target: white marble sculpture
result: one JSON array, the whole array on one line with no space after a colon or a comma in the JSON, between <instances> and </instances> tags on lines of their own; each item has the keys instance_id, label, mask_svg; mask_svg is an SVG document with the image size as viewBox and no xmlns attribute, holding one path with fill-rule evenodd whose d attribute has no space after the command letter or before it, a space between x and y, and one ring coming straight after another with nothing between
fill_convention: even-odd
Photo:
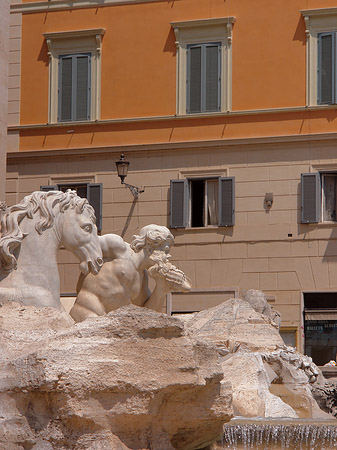
<instances>
[{"instance_id":1,"label":"white marble sculpture","mask_svg":"<svg viewBox=\"0 0 337 450\"><path fill-rule=\"evenodd\" d=\"M37 191L27 196L18 204L7 208L1 216L0 261L0 303L8 301L19 301L27 305L33 305L39 307L53 307L61 310L60 297L60 285L56 257L58 248L62 246L74 253L80 261L80 269L85 274L90 272L96 274L100 270L103 263L102 253L97 234L94 211L87 201L77 196L76 192L69 190L65 193L58 191L41 192Z\"/></svg>"},{"instance_id":2,"label":"white marble sculpture","mask_svg":"<svg viewBox=\"0 0 337 450\"><path fill-rule=\"evenodd\" d=\"M138 306L143 306L161 312L163 308L166 294L172 291L188 292L191 288L191 283L184 273L168 261L170 257L169 251L174 241L172 234L166 227L151 224L140 229L140 234L135 236L131 244L126 243L121 237L115 234L107 234L99 237L103 253L104 261L103 267L97 276L87 275L80 275L77 287L77 299L70 313L74 320L79 322L88 317L103 315L122 306L132 303ZM148 286L148 275L154 279L156 284L152 294Z\"/></svg>"}]
</instances>

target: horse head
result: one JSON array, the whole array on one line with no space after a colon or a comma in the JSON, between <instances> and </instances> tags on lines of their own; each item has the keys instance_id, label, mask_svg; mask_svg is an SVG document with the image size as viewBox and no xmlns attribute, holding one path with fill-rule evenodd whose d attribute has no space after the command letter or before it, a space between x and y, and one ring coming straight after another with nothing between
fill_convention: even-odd
<instances>
[{"instance_id":1,"label":"horse head","mask_svg":"<svg viewBox=\"0 0 337 450\"><path fill-rule=\"evenodd\" d=\"M69 209L64 215L62 227L62 244L67 249L74 253L80 261L80 271L86 275L90 272L97 275L103 264L102 252L97 233L97 229L95 223L95 218L89 204L85 202L83 210L79 213L78 209Z\"/></svg>"},{"instance_id":2,"label":"horse head","mask_svg":"<svg viewBox=\"0 0 337 450\"><path fill-rule=\"evenodd\" d=\"M34 233L27 233L21 228L25 218L31 219L38 235L42 235L47 229L54 230L55 244L58 248L61 245L74 253L80 261L81 271L86 274L90 271L95 274L99 271L103 264L102 253L95 223L96 219L93 208L89 205L88 201L78 196L75 191L68 190L67 192L55 191L43 192L37 191L27 196L18 204L6 209L1 218L0 257L0 271L8 274L17 268L18 262L14 250L21 245L24 239L34 239ZM36 245L43 242L38 238Z\"/></svg>"}]
</instances>

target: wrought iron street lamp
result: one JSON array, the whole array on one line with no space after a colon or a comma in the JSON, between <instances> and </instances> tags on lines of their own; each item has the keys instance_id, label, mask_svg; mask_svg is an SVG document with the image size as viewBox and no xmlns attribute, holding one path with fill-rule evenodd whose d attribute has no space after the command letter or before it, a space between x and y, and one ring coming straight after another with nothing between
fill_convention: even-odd
<instances>
[{"instance_id":1,"label":"wrought iron street lamp","mask_svg":"<svg viewBox=\"0 0 337 450\"><path fill-rule=\"evenodd\" d=\"M133 185L128 184L124 181L127 175L130 163L130 162L125 160L125 155L121 153L120 160L115 162L117 170L118 176L119 176L121 180L121 184L122 184L129 189L134 197L134 198L138 198L140 193L144 192L144 188L140 188Z\"/></svg>"}]
</instances>

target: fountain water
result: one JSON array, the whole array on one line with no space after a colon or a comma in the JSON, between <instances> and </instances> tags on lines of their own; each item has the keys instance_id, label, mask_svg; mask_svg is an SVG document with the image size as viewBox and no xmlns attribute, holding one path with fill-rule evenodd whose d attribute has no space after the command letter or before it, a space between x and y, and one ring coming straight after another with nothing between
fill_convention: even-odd
<instances>
[{"instance_id":1,"label":"fountain water","mask_svg":"<svg viewBox=\"0 0 337 450\"><path fill-rule=\"evenodd\" d=\"M224 433L222 441L217 444L217 449L230 450L246 450L250 449L259 450L283 450L287 449L296 450L331 450L337 448L337 428L336 421L332 420L317 421L304 419L292 420L287 419L271 420L262 420L257 418L253 420L241 419L234 419L224 427Z\"/></svg>"}]
</instances>

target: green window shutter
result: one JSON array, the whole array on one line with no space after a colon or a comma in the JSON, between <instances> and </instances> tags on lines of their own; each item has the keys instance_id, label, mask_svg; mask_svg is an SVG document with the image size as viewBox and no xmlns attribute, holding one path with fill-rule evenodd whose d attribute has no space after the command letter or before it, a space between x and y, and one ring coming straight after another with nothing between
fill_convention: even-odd
<instances>
[{"instance_id":1,"label":"green window shutter","mask_svg":"<svg viewBox=\"0 0 337 450\"><path fill-rule=\"evenodd\" d=\"M40 191L45 191L45 192L49 191L58 190L58 186L56 185L43 185L41 186L40 187Z\"/></svg>"},{"instance_id":2,"label":"green window shutter","mask_svg":"<svg viewBox=\"0 0 337 450\"><path fill-rule=\"evenodd\" d=\"M188 180L184 179L185 180L171 180L170 185L170 228L183 228L187 226L188 214Z\"/></svg>"},{"instance_id":3,"label":"green window shutter","mask_svg":"<svg viewBox=\"0 0 337 450\"><path fill-rule=\"evenodd\" d=\"M235 177L224 177L219 179L219 226L233 226L235 223Z\"/></svg>"},{"instance_id":4,"label":"green window shutter","mask_svg":"<svg viewBox=\"0 0 337 450\"><path fill-rule=\"evenodd\" d=\"M335 33L321 33L318 38L318 104L330 104L335 103L335 75L335 67L336 63L335 56L336 50L335 46L336 37Z\"/></svg>"},{"instance_id":5,"label":"green window shutter","mask_svg":"<svg viewBox=\"0 0 337 450\"><path fill-rule=\"evenodd\" d=\"M202 88L201 84L202 80L201 78L202 62L202 46L194 46L189 48L188 48L187 87L187 112L192 113L201 112L202 108L201 102Z\"/></svg>"},{"instance_id":6,"label":"green window shutter","mask_svg":"<svg viewBox=\"0 0 337 450\"><path fill-rule=\"evenodd\" d=\"M187 113L192 113L218 111L221 109L220 104L221 76L221 43L209 43L201 44L189 45L187 49L187 98Z\"/></svg>"},{"instance_id":7,"label":"green window shutter","mask_svg":"<svg viewBox=\"0 0 337 450\"><path fill-rule=\"evenodd\" d=\"M206 56L205 73L206 71L205 82L205 111L218 111L220 102L219 103L220 85L220 54L221 48L219 44L212 44L205 47Z\"/></svg>"},{"instance_id":8,"label":"green window shutter","mask_svg":"<svg viewBox=\"0 0 337 450\"><path fill-rule=\"evenodd\" d=\"M102 227L102 198L103 184L101 183L91 183L93 184L89 184L88 189L89 193L88 194L88 200L90 204L94 209L96 217L96 223L98 231L101 231Z\"/></svg>"},{"instance_id":9,"label":"green window shutter","mask_svg":"<svg viewBox=\"0 0 337 450\"><path fill-rule=\"evenodd\" d=\"M89 120L90 118L89 108L90 104L90 55L80 55L75 57L76 65L76 95L74 100L76 104L76 115L75 120Z\"/></svg>"},{"instance_id":10,"label":"green window shutter","mask_svg":"<svg viewBox=\"0 0 337 450\"><path fill-rule=\"evenodd\" d=\"M72 65L72 57L66 56L60 56L59 61L59 94L58 121L72 121L72 74L73 70Z\"/></svg>"},{"instance_id":11,"label":"green window shutter","mask_svg":"<svg viewBox=\"0 0 337 450\"><path fill-rule=\"evenodd\" d=\"M301 176L301 223L317 223L320 221L321 213L321 192L320 173L302 173Z\"/></svg>"},{"instance_id":12,"label":"green window shutter","mask_svg":"<svg viewBox=\"0 0 337 450\"><path fill-rule=\"evenodd\" d=\"M74 55L64 55L59 57L59 79L58 102L58 121L63 122L81 120L90 120L91 79L91 54L76 54Z\"/></svg>"}]
</instances>

